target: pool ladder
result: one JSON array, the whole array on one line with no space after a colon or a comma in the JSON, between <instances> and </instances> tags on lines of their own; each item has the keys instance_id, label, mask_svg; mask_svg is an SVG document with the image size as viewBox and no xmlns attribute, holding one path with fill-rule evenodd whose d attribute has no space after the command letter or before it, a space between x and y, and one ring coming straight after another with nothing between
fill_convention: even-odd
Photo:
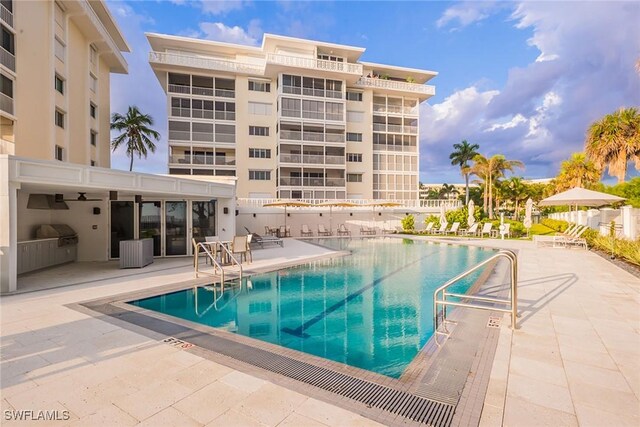
<instances>
[{"instance_id":1,"label":"pool ladder","mask_svg":"<svg viewBox=\"0 0 640 427\"><path fill-rule=\"evenodd\" d=\"M450 335L446 328L447 316L446 312L447 306L459 307L511 313L511 325L512 329L517 329L517 276L518 264L516 252L509 250L500 250L498 253L451 279L434 291L433 302L434 324L434 332L436 336L436 342L439 346L437 335ZM447 288L491 262L500 258L508 258L510 265L510 298L506 299L491 297L460 294L448 292ZM497 307L490 305L473 304L474 301L504 305L507 307ZM472 302L459 302L447 300L447 297L459 298L462 300L467 300ZM439 331L441 323L444 327L444 332Z\"/></svg>"},{"instance_id":2,"label":"pool ladder","mask_svg":"<svg viewBox=\"0 0 640 427\"><path fill-rule=\"evenodd\" d=\"M210 252L209 246L201 242L196 245L194 253L194 267L196 276L197 278L199 273L212 274L207 272L201 272L199 269L199 257L200 253L199 250L202 249L206 255L211 261L214 268L214 272L219 271L221 280L220 283L223 290L224 290L225 276L225 271L221 263L217 261L214 255ZM243 266L233 255L229 249L224 245L218 245L221 249L221 251L225 251L226 255L230 261L232 265L234 264L238 266L239 270L239 282L242 283L243 273Z\"/></svg>"}]
</instances>

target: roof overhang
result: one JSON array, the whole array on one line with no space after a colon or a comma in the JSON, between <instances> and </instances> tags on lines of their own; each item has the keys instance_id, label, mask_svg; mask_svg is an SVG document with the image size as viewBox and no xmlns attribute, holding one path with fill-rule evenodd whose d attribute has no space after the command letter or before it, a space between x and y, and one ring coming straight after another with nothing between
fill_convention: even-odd
<instances>
[{"instance_id":1,"label":"roof overhang","mask_svg":"<svg viewBox=\"0 0 640 427\"><path fill-rule=\"evenodd\" d=\"M368 68L377 72L385 72L391 75L397 75L403 78L409 76L413 77L416 83L423 84L430 80L432 78L439 74L435 71L388 65L369 62L360 62L365 69L365 75Z\"/></svg>"}]
</instances>

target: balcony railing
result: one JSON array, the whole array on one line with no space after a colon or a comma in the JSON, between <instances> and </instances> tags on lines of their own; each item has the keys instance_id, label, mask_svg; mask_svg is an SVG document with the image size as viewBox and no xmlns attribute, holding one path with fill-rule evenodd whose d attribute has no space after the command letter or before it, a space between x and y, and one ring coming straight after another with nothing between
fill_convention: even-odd
<instances>
[{"instance_id":1,"label":"balcony railing","mask_svg":"<svg viewBox=\"0 0 640 427\"><path fill-rule=\"evenodd\" d=\"M345 187L345 178L324 178L320 177L316 178L306 177L280 177L280 186L298 186L321 187Z\"/></svg>"},{"instance_id":2,"label":"balcony railing","mask_svg":"<svg viewBox=\"0 0 640 427\"><path fill-rule=\"evenodd\" d=\"M4 5L0 4L0 19L5 22L8 26L13 27L13 16L12 12L7 9Z\"/></svg>"},{"instance_id":3,"label":"balcony railing","mask_svg":"<svg viewBox=\"0 0 640 427\"><path fill-rule=\"evenodd\" d=\"M285 140L319 142L345 142L345 134L336 134L328 133L324 134L319 132L306 132L286 130L280 130L280 139Z\"/></svg>"},{"instance_id":4,"label":"balcony railing","mask_svg":"<svg viewBox=\"0 0 640 427\"><path fill-rule=\"evenodd\" d=\"M2 93L0 93L0 110L1 110L11 115L14 115L14 100L10 97Z\"/></svg>"},{"instance_id":5,"label":"balcony railing","mask_svg":"<svg viewBox=\"0 0 640 427\"><path fill-rule=\"evenodd\" d=\"M435 87L433 86L398 81L376 78L360 77L356 83L356 87L370 87L408 92L433 96L435 93Z\"/></svg>"},{"instance_id":6,"label":"balcony railing","mask_svg":"<svg viewBox=\"0 0 640 427\"><path fill-rule=\"evenodd\" d=\"M236 166L236 158L232 156L224 156L202 155L195 155L175 154L169 156L169 162L173 164L183 164L206 165Z\"/></svg>"},{"instance_id":7,"label":"balcony railing","mask_svg":"<svg viewBox=\"0 0 640 427\"><path fill-rule=\"evenodd\" d=\"M181 66L211 70L250 74L263 74L264 70L264 66L253 64L212 58L198 57L173 53L153 51L149 53L149 62L163 64Z\"/></svg>"},{"instance_id":8,"label":"balcony railing","mask_svg":"<svg viewBox=\"0 0 640 427\"><path fill-rule=\"evenodd\" d=\"M15 56L2 47L0 47L0 64L15 72Z\"/></svg>"},{"instance_id":9,"label":"balcony railing","mask_svg":"<svg viewBox=\"0 0 640 427\"><path fill-rule=\"evenodd\" d=\"M413 107L397 105L373 104L373 113L381 113L385 114L388 113L397 114L414 115L418 115L418 107Z\"/></svg>"},{"instance_id":10,"label":"balcony railing","mask_svg":"<svg viewBox=\"0 0 640 427\"><path fill-rule=\"evenodd\" d=\"M418 148L414 145L394 145L378 144L374 144L373 146L373 150L376 151L395 151L412 152L416 152Z\"/></svg>"},{"instance_id":11,"label":"balcony railing","mask_svg":"<svg viewBox=\"0 0 640 427\"><path fill-rule=\"evenodd\" d=\"M322 155L323 154L317 155L280 153L279 158L281 163L312 164L321 164L338 165L345 164L345 160L344 156Z\"/></svg>"},{"instance_id":12,"label":"balcony railing","mask_svg":"<svg viewBox=\"0 0 640 427\"><path fill-rule=\"evenodd\" d=\"M374 132L381 132L398 133L413 134L417 134L418 129L417 126L407 126L391 124L378 123L374 123L373 128Z\"/></svg>"},{"instance_id":13,"label":"balcony railing","mask_svg":"<svg viewBox=\"0 0 640 427\"><path fill-rule=\"evenodd\" d=\"M342 199L342 201L354 204L359 206L343 208L347 210L364 210L371 211L371 206L366 206L373 203L390 202L399 203L398 209L403 209L407 207L419 208L419 207L432 209L432 212L437 212L442 205L448 210L455 210L462 206L462 202L458 200L438 199L429 200L427 199L398 200L382 199ZM302 201L313 205L317 205L326 202L336 202L336 200L320 199L281 199L263 198L237 198L237 207L244 207L259 208L266 204L291 200L292 201ZM300 180L303 178L290 178ZM311 208L303 208L306 209L313 209Z\"/></svg>"},{"instance_id":14,"label":"balcony railing","mask_svg":"<svg viewBox=\"0 0 640 427\"><path fill-rule=\"evenodd\" d=\"M284 55L271 53L267 53L266 57L267 63L282 65L286 66L316 70L321 70L352 74L362 75L363 71L363 68L361 64L356 64L343 62L331 61L313 58L293 56Z\"/></svg>"}]
</instances>

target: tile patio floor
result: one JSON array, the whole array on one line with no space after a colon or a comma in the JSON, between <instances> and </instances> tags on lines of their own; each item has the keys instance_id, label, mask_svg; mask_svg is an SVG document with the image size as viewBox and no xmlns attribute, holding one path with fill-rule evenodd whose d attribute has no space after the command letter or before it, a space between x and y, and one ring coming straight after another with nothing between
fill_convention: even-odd
<instances>
[{"instance_id":1,"label":"tile patio floor","mask_svg":"<svg viewBox=\"0 0 640 427\"><path fill-rule=\"evenodd\" d=\"M64 305L193 278L190 265L128 277L102 278L98 286L86 284L0 298L0 353L1 409L70 410L72 420L55 422L50 425L170 425L191 426L214 425L273 426L372 425L376 423L353 413L208 360L71 309ZM640 424L640 281L596 255L581 250L537 249L530 242L490 242L520 249L520 329L513 334L504 320L485 404L481 425L634 425ZM329 253L323 248L288 239L284 249L273 248L255 252L253 268ZM23 422L5 422L1 425L28 425Z\"/></svg>"}]
</instances>

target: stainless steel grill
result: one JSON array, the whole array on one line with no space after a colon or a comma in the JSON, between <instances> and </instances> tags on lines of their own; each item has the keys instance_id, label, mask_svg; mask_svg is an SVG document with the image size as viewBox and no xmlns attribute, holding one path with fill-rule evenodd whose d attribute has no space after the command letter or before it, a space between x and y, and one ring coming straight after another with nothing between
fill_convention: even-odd
<instances>
[{"instance_id":1,"label":"stainless steel grill","mask_svg":"<svg viewBox=\"0 0 640 427\"><path fill-rule=\"evenodd\" d=\"M51 238L58 238L58 245L59 247L63 246L74 245L78 243L78 237L76 232L69 226L65 224L42 224L36 230L36 238L40 239Z\"/></svg>"}]
</instances>

